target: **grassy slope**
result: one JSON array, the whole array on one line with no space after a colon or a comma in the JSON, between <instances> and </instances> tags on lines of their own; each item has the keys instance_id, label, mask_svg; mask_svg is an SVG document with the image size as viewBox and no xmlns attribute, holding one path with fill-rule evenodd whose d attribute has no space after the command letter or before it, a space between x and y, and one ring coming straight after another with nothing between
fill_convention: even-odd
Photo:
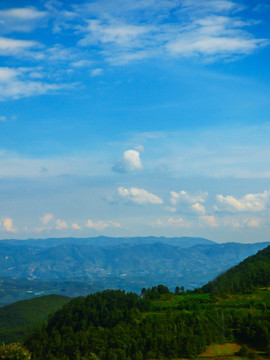
<instances>
[{"instance_id":1,"label":"grassy slope","mask_svg":"<svg viewBox=\"0 0 270 360\"><path fill-rule=\"evenodd\" d=\"M28 300L20 301L0 308L0 343L5 342L5 343L22 340L28 332L29 333L34 328L46 320L50 314L56 311L65 304L70 301L70 298L58 295L49 295Z\"/></svg>"}]
</instances>

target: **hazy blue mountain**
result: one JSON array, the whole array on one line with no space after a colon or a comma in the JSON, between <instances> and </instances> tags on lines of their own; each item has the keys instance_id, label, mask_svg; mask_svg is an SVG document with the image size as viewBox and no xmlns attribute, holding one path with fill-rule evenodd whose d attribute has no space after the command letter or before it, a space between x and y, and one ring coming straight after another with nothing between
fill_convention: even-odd
<instances>
[{"instance_id":1,"label":"hazy blue mountain","mask_svg":"<svg viewBox=\"0 0 270 360\"><path fill-rule=\"evenodd\" d=\"M115 246L123 244L143 244L162 243L181 247L185 248L200 244L205 245L215 244L215 242L204 238L196 237L156 237L152 236L146 237L115 237L97 236L99 237L81 238L75 238L71 237L61 238L36 239L18 240L1 240L1 244L13 245L20 246L26 246L43 248L47 248L59 245L71 244L78 245L91 245L96 247L100 247Z\"/></svg>"},{"instance_id":2,"label":"hazy blue mountain","mask_svg":"<svg viewBox=\"0 0 270 360\"><path fill-rule=\"evenodd\" d=\"M151 284L161 281L171 287L179 283L187 287L200 286L212 279L220 273L267 246L269 243L242 244L234 243L218 244L203 238L158 238L154 237L142 238L115 238L97 237L99 238L77 239L73 238L59 239L35 240L31 239L23 241L15 240L0 241L0 276L51 281L78 280L89 283L90 282L98 284L102 283L104 287L110 287L111 279L119 279L116 283L112 280L113 286L121 287L123 283L133 283L136 278L138 283Z\"/></svg>"}]
</instances>

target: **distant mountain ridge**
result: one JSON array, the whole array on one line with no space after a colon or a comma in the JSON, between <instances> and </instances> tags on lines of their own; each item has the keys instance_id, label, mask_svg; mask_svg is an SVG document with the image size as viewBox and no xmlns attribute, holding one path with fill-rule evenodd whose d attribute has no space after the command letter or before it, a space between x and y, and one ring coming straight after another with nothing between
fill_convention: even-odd
<instances>
[{"instance_id":1,"label":"distant mountain ridge","mask_svg":"<svg viewBox=\"0 0 270 360\"><path fill-rule=\"evenodd\" d=\"M0 276L40 280L45 281L62 281L71 280L103 284L104 288L117 287L138 291L144 286L150 286L160 282L172 287L179 284L189 288L200 286L239 262L267 246L269 243L242 244L236 243L219 244L203 238L168 238L162 237L120 238L98 237L84 239L68 238L54 239L4 240L0 241Z\"/></svg>"},{"instance_id":2,"label":"distant mountain ridge","mask_svg":"<svg viewBox=\"0 0 270 360\"><path fill-rule=\"evenodd\" d=\"M10 239L6 239L0 240L0 243L3 244L21 246L26 246L45 248L51 247L59 245L69 244L80 245L90 245L98 247L116 246L123 244L141 244L164 243L170 245L178 246L183 248L187 248L196 245L201 244L208 245L212 244L216 244L214 241L199 237L157 237L153 236L143 237L115 237L99 236L97 237L81 238L67 237L63 238L31 239L22 240Z\"/></svg>"}]
</instances>

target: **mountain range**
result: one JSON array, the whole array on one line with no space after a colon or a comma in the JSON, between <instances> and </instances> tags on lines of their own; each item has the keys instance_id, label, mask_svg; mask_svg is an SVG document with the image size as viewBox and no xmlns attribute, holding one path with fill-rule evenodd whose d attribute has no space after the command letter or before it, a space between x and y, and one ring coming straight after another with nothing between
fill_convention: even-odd
<instances>
[{"instance_id":1,"label":"mountain range","mask_svg":"<svg viewBox=\"0 0 270 360\"><path fill-rule=\"evenodd\" d=\"M229 268L237 264L245 258L266 247L269 243L242 244L238 243L230 243L218 244L205 238L190 238L186 237L178 238L154 237L122 238L102 237L92 238L64 238L13 240L1 240L0 245L0 268L1 284L0 301L4 297L2 304L10 302L8 298L12 287L13 294L12 301L20 300L41 294L56 293L71 296L79 296L81 287L82 294L107 288L119 288L139 292L142 288L162 283L173 289L177 285L190 289L201 286ZM17 287L24 296L16 299L16 291ZM70 291L65 291L66 288L71 288L75 288L74 294ZM24 291L20 288L23 280L25 284ZM80 281L80 287L74 285ZM70 287L69 282L74 284Z\"/></svg>"}]
</instances>

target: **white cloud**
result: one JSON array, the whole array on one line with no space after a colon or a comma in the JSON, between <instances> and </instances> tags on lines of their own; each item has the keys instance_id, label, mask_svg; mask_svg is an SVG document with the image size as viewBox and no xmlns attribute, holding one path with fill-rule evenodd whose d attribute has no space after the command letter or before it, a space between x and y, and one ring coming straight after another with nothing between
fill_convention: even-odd
<instances>
[{"instance_id":1,"label":"white cloud","mask_svg":"<svg viewBox=\"0 0 270 360\"><path fill-rule=\"evenodd\" d=\"M192 205L193 204L199 203L203 203L206 201L208 194L207 192L201 192L197 194L191 194L183 190L179 192L178 193L173 191L169 192L171 196L170 201L173 206L177 205L179 203L188 204Z\"/></svg>"},{"instance_id":2,"label":"white cloud","mask_svg":"<svg viewBox=\"0 0 270 360\"><path fill-rule=\"evenodd\" d=\"M72 229L79 230L81 230L81 226L76 223L73 223L72 225Z\"/></svg>"},{"instance_id":3,"label":"white cloud","mask_svg":"<svg viewBox=\"0 0 270 360\"><path fill-rule=\"evenodd\" d=\"M13 8L2 10L0 10L0 31L8 33L9 32L28 32L32 31L35 27L44 26L44 20L47 18L48 14L47 12L38 10L34 7L26 7L24 8Z\"/></svg>"},{"instance_id":4,"label":"white cloud","mask_svg":"<svg viewBox=\"0 0 270 360\"><path fill-rule=\"evenodd\" d=\"M171 225L179 226L180 227L184 226L184 220L181 218L173 219L175 218L169 218L168 220L168 224Z\"/></svg>"},{"instance_id":5,"label":"white cloud","mask_svg":"<svg viewBox=\"0 0 270 360\"><path fill-rule=\"evenodd\" d=\"M8 18L13 18L17 20L25 20L29 21L43 18L43 17L47 16L47 13L43 11L40 11L33 7L28 7L26 8L12 8L4 10L0 10L0 18L4 18L5 20Z\"/></svg>"},{"instance_id":6,"label":"white cloud","mask_svg":"<svg viewBox=\"0 0 270 360\"><path fill-rule=\"evenodd\" d=\"M216 221L216 219L214 215L212 215L206 216L208 215L203 215L198 218L206 225L212 227L218 227L218 225Z\"/></svg>"},{"instance_id":7,"label":"white cloud","mask_svg":"<svg viewBox=\"0 0 270 360\"><path fill-rule=\"evenodd\" d=\"M97 69L92 69L91 72L91 76L94 77L100 76L103 75L103 69L99 68L95 68Z\"/></svg>"},{"instance_id":8,"label":"white cloud","mask_svg":"<svg viewBox=\"0 0 270 360\"><path fill-rule=\"evenodd\" d=\"M16 230L13 226L13 220L10 218L8 217L3 220L3 225L4 229L8 232L16 232Z\"/></svg>"},{"instance_id":9,"label":"white cloud","mask_svg":"<svg viewBox=\"0 0 270 360\"><path fill-rule=\"evenodd\" d=\"M257 212L265 210L269 199L270 191L264 191L263 193L251 194L247 194L239 199L229 195L224 197L223 195L219 194L216 197L217 202L216 211L243 212Z\"/></svg>"},{"instance_id":10,"label":"white cloud","mask_svg":"<svg viewBox=\"0 0 270 360\"><path fill-rule=\"evenodd\" d=\"M262 218L258 219L260 218L236 218L235 216L233 217L225 217L223 221L225 226L231 226L234 228L243 228L247 227L254 228L258 228L264 223L264 219Z\"/></svg>"},{"instance_id":11,"label":"white cloud","mask_svg":"<svg viewBox=\"0 0 270 360\"><path fill-rule=\"evenodd\" d=\"M118 190L118 194L120 197L128 202L137 204L141 205L148 204L152 204L156 205L159 204L163 204L163 200L157 196L143 189L135 188L133 187L129 189L127 189L123 187L119 187Z\"/></svg>"},{"instance_id":12,"label":"white cloud","mask_svg":"<svg viewBox=\"0 0 270 360\"><path fill-rule=\"evenodd\" d=\"M75 68L90 67L92 65L92 61L83 59L76 61L71 63L71 66Z\"/></svg>"},{"instance_id":13,"label":"white cloud","mask_svg":"<svg viewBox=\"0 0 270 360\"><path fill-rule=\"evenodd\" d=\"M261 220L259 219L254 218L250 219L247 223L248 228L249 227L253 227L256 228L260 227L261 223Z\"/></svg>"},{"instance_id":14,"label":"white cloud","mask_svg":"<svg viewBox=\"0 0 270 360\"><path fill-rule=\"evenodd\" d=\"M65 229L69 227L68 226L67 224L64 220L58 219L56 221L56 229L59 230Z\"/></svg>"},{"instance_id":15,"label":"white cloud","mask_svg":"<svg viewBox=\"0 0 270 360\"><path fill-rule=\"evenodd\" d=\"M199 7L198 4L198 0L183 0L182 3L182 7L183 5L182 11L188 12L186 11L192 12L197 14L220 13L224 14L225 13L231 12L235 12L243 9L243 6L235 2L227 0L203 0L205 1L199 3Z\"/></svg>"},{"instance_id":16,"label":"white cloud","mask_svg":"<svg viewBox=\"0 0 270 360\"><path fill-rule=\"evenodd\" d=\"M123 7L123 3L113 6L106 0L89 4L75 7L79 15L86 18L87 25L80 29L83 37L78 43L83 46L90 46L94 45L100 48L100 52L114 65L118 65L151 57L163 56L192 57L213 60L224 58L236 58L240 55L249 54L270 42L266 39L257 38L246 29L250 24L255 25L254 21L247 19L243 19L235 15L244 7L232 1L207 1L199 2L194 0L174 1L147 1L147 3L128 1Z\"/></svg>"},{"instance_id":17,"label":"white cloud","mask_svg":"<svg viewBox=\"0 0 270 360\"><path fill-rule=\"evenodd\" d=\"M106 229L104 228L113 227L117 228L121 227L120 223L111 221L97 221L95 224L90 218L87 222L86 226L89 228L91 228L100 231Z\"/></svg>"},{"instance_id":18,"label":"white cloud","mask_svg":"<svg viewBox=\"0 0 270 360\"><path fill-rule=\"evenodd\" d=\"M92 45L100 43L113 43L119 46L128 47L135 46L134 42L138 43L143 35L149 31L148 27L140 25L132 25L124 23L120 23L117 21L103 21L95 19L96 20L88 20L88 26L84 30L87 34L83 39L79 41L79 44L83 46Z\"/></svg>"},{"instance_id":19,"label":"white cloud","mask_svg":"<svg viewBox=\"0 0 270 360\"><path fill-rule=\"evenodd\" d=\"M5 116L0 116L0 120L1 122L5 122L7 119L7 117Z\"/></svg>"},{"instance_id":20,"label":"white cloud","mask_svg":"<svg viewBox=\"0 0 270 360\"><path fill-rule=\"evenodd\" d=\"M191 209L195 212L199 214L205 214L206 211L204 206L197 202L195 204L191 205Z\"/></svg>"},{"instance_id":21,"label":"white cloud","mask_svg":"<svg viewBox=\"0 0 270 360\"><path fill-rule=\"evenodd\" d=\"M113 171L121 173L125 173L132 172L134 171L143 169L143 166L140 157L140 153L136 150L126 150L120 160L117 161L112 168Z\"/></svg>"},{"instance_id":22,"label":"white cloud","mask_svg":"<svg viewBox=\"0 0 270 360\"><path fill-rule=\"evenodd\" d=\"M30 49L31 48L35 48L41 46L36 41L26 40L20 40L9 38L4 37L0 37L0 54L1 56L20 55L26 50Z\"/></svg>"},{"instance_id":23,"label":"white cloud","mask_svg":"<svg viewBox=\"0 0 270 360\"><path fill-rule=\"evenodd\" d=\"M54 215L50 213L45 214L41 219L41 222L44 224L48 224L48 221L49 223L52 219Z\"/></svg>"},{"instance_id":24,"label":"white cloud","mask_svg":"<svg viewBox=\"0 0 270 360\"><path fill-rule=\"evenodd\" d=\"M163 227L171 227L175 228L180 227L189 227L190 225L191 224L187 221L186 221L181 217L177 218L173 218L171 217L164 221L163 221L160 219L159 219L153 223L154 226Z\"/></svg>"},{"instance_id":25,"label":"white cloud","mask_svg":"<svg viewBox=\"0 0 270 360\"><path fill-rule=\"evenodd\" d=\"M5 67L0 67L0 101L10 99L18 99L24 97L35 96L43 94L50 92L54 92L61 89L70 87L71 85L67 84L55 83L51 83L43 81L32 81L31 76L32 70L30 68L28 72L26 68L19 68L17 69Z\"/></svg>"},{"instance_id":26,"label":"white cloud","mask_svg":"<svg viewBox=\"0 0 270 360\"><path fill-rule=\"evenodd\" d=\"M144 152L144 150L145 150L143 145L138 145L134 148L140 152Z\"/></svg>"}]
</instances>

